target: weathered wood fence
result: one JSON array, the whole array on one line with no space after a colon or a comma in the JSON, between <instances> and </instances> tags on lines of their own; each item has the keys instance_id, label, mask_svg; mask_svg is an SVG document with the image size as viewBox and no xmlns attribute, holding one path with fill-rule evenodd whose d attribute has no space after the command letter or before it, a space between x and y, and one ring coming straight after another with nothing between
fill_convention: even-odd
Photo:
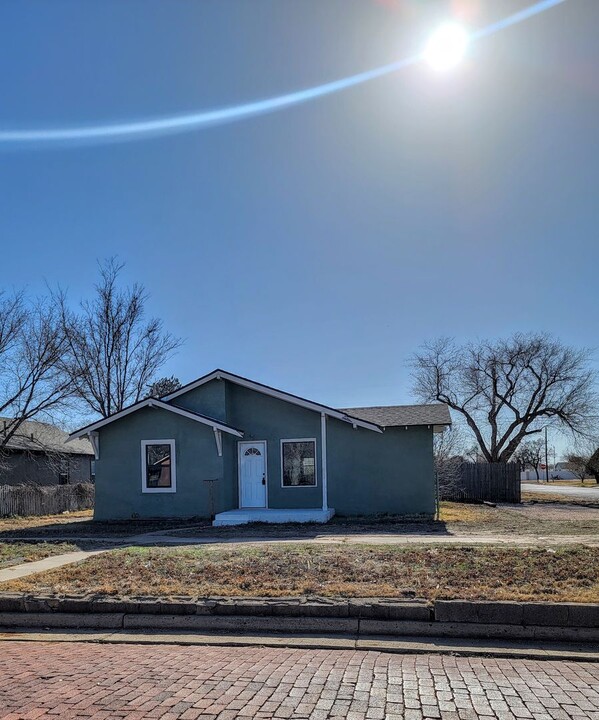
<instances>
[{"instance_id":1,"label":"weathered wood fence","mask_svg":"<svg viewBox=\"0 0 599 720\"><path fill-rule=\"evenodd\" d=\"M516 463L462 463L459 468L454 481L441 489L441 499L462 502L480 502L484 501L514 503L521 503L520 466Z\"/></svg>"},{"instance_id":2,"label":"weathered wood fence","mask_svg":"<svg viewBox=\"0 0 599 720\"><path fill-rule=\"evenodd\" d=\"M0 516L34 516L56 514L68 511L75 511L93 508L94 502L94 485L90 483L83 483L70 485L50 485L46 486L34 485L0 485Z\"/></svg>"}]
</instances>

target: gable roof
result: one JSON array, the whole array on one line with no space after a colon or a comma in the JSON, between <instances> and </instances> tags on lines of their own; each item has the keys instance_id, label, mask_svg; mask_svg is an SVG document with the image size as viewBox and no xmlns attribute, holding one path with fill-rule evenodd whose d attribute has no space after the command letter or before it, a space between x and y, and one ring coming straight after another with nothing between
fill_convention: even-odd
<instances>
[{"instance_id":1,"label":"gable roof","mask_svg":"<svg viewBox=\"0 0 599 720\"><path fill-rule=\"evenodd\" d=\"M70 442L68 433L49 423L34 421L24 421L6 445L4 449L16 451L62 453L77 455L93 455L94 451L88 440L82 439ZM6 421L7 425L11 422L10 418L0 418L0 436Z\"/></svg>"},{"instance_id":2,"label":"gable roof","mask_svg":"<svg viewBox=\"0 0 599 720\"><path fill-rule=\"evenodd\" d=\"M349 414L385 427L429 425L438 426L446 426L452 423L448 407L444 404L436 403L436 404L389 406L379 406L355 408L346 408L345 412Z\"/></svg>"},{"instance_id":3,"label":"gable roof","mask_svg":"<svg viewBox=\"0 0 599 720\"><path fill-rule=\"evenodd\" d=\"M69 437L70 441L79 438L140 409L144 407L153 407L169 411L187 418L201 423L210 426L215 430L219 430L239 437L243 437L243 432L221 421L199 413L173 405L156 398L147 398L112 415L90 424L73 432Z\"/></svg>"},{"instance_id":4,"label":"gable roof","mask_svg":"<svg viewBox=\"0 0 599 720\"><path fill-rule=\"evenodd\" d=\"M216 379L223 379L276 398L335 418L379 433L383 431L382 427L375 422L351 415L348 411L336 409L269 386L220 369L216 369L210 373L199 378L185 385L172 393L164 396L163 400L168 402L198 387Z\"/></svg>"}]
</instances>

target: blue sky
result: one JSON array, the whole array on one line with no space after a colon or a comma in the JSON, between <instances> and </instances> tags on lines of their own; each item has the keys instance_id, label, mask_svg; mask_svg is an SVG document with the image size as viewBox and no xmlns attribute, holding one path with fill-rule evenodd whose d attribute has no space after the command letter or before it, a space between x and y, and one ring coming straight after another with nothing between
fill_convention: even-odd
<instances>
[{"instance_id":1,"label":"blue sky","mask_svg":"<svg viewBox=\"0 0 599 720\"><path fill-rule=\"evenodd\" d=\"M462 340L533 330L548 330L570 344L594 346L597 336L597 307L599 148L597 140L599 46L596 42L599 8L597 0L569 0L560 7L478 43L455 72L440 77L421 65L342 93L276 113L184 135L92 147L0 148L0 229L2 284L43 292L45 282L68 287L73 300L90 293L98 260L115 254L126 263L125 279L142 281L151 293L150 308L186 344L165 370L186 382L218 366L333 405L390 404L412 400L407 358L424 340L447 334ZM517 1L325 0L199 0L173 3L165 0L41 1L5 0L0 7L0 128L34 128L133 120L232 105L315 85L396 60L421 49L428 32L457 9L472 26L485 25L530 3Z\"/></svg>"}]
</instances>

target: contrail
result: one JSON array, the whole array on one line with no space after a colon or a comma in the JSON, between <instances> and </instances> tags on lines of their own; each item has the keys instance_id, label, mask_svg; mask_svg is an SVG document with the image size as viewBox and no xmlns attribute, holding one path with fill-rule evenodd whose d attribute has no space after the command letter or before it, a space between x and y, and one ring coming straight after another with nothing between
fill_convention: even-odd
<instances>
[{"instance_id":1,"label":"contrail","mask_svg":"<svg viewBox=\"0 0 599 720\"><path fill-rule=\"evenodd\" d=\"M63 128L13 130L0 128L0 145L86 144L150 138L164 135L187 132L279 110L340 91L398 71L421 62L423 58L421 53L377 68L317 86L266 99L224 108L130 122ZM525 9L480 29L471 32L470 39L474 41L489 36L535 16L567 0L543 0Z\"/></svg>"}]
</instances>

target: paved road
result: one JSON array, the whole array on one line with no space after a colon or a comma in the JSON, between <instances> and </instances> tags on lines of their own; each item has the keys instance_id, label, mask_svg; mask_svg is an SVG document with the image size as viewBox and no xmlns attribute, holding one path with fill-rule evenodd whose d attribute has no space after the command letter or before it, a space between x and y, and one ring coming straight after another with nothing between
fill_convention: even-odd
<instances>
[{"instance_id":1,"label":"paved road","mask_svg":"<svg viewBox=\"0 0 599 720\"><path fill-rule=\"evenodd\" d=\"M599 720L599 664L566 662L444 657L436 655L396 655L362 651L120 645L96 645L89 643L33 643L3 642L0 655L0 718L4 720L34 720L38 718L90 718L97 720L160 718L164 720L215 720L287 718L310 720L418 720L435 717L444 720L472 720L479 718L561 720L589 718Z\"/></svg>"},{"instance_id":2,"label":"paved road","mask_svg":"<svg viewBox=\"0 0 599 720\"><path fill-rule=\"evenodd\" d=\"M596 500L599 504L599 488L591 487L573 487L561 485L555 485L551 482L547 484L523 483L521 487L522 491L544 494L544 493L560 495L567 497L575 497Z\"/></svg>"}]
</instances>

